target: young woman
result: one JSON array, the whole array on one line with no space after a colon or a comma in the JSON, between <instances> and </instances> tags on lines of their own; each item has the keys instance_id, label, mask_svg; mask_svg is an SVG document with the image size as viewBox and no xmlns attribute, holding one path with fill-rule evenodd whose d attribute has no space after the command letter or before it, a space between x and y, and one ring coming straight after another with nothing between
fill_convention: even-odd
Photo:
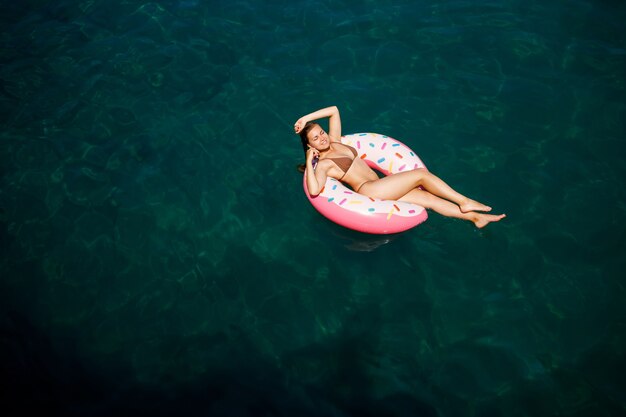
<instances>
[{"instance_id":1,"label":"young woman","mask_svg":"<svg viewBox=\"0 0 626 417\"><path fill-rule=\"evenodd\" d=\"M477 228L481 228L492 222L500 221L506 214L495 215L480 213L491 211L490 207L464 196L455 191L442 180L425 169L418 169L397 173L381 178L369 167L365 161L357 157L357 150L341 143L341 123L339 111L335 105L306 115L297 120L294 126L295 133L300 135L306 158L306 179L309 192L312 196L319 194L329 176L347 184L356 192L372 198L403 201L420 205L445 216L463 219L473 222ZM325 132L319 124L310 122L329 117L329 133ZM318 158L317 167L313 169L313 158Z\"/></svg>"}]
</instances>

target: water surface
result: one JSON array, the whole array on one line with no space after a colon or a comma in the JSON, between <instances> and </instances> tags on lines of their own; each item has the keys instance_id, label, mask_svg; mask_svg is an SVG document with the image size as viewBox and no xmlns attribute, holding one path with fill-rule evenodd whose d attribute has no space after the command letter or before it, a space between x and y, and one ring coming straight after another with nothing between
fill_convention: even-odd
<instances>
[{"instance_id":1,"label":"water surface","mask_svg":"<svg viewBox=\"0 0 626 417\"><path fill-rule=\"evenodd\" d=\"M25 413L43 405L54 415L113 415L544 416L611 416L625 413L626 302L623 282L625 238L624 151L626 45L623 27L626 9L619 1L542 2L272 1L50 2L32 0L3 5L0 36L0 263L1 325L2 407L7 415ZM471 224L431 214L427 223L397 236L369 236L338 227L317 214L304 197L296 167L303 155L291 125L303 114L331 104L340 107L344 132L378 132L400 139L417 152L431 170L459 190L508 214L507 220L477 232Z\"/></svg>"}]
</instances>

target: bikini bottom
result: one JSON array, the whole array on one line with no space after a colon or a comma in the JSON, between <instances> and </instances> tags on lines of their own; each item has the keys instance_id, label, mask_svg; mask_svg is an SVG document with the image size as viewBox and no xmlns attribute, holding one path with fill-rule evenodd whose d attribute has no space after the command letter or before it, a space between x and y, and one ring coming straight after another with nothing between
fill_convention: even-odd
<instances>
[{"instance_id":1,"label":"bikini bottom","mask_svg":"<svg viewBox=\"0 0 626 417\"><path fill-rule=\"evenodd\" d=\"M354 191L357 193L359 193L359 191L363 186L364 185L373 181L367 181L363 183L358 186Z\"/></svg>"}]
</instances>

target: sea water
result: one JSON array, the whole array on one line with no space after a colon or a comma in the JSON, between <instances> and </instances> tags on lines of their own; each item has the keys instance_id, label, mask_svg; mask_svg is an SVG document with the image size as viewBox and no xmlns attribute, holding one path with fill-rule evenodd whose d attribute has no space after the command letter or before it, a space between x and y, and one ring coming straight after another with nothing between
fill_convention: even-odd
<instances>
[{"instance_id":1,"label":"sea water","mask_svg":"<svg viewBox=\"0 0 626 417\"><path fill-rule=\"evenodd\" d=\"M3 3L0 19L0 312L3 415L22 414L44 405L51 414L78 415L544 416L613 416L626 412L626 306L623 280L625 239L625 140L626 6L616 1L230 1L25 1ZM296 167L304 158L292 124L302 115L333 104L341 110L343 133L376 132L398 138L418 153L429 169L460 192L489 205L508 218L477 231L472 224L431 213L425 224L399 235L373 236L346 230L321 217L306 201Z\"/></svg>"}]
</instances>

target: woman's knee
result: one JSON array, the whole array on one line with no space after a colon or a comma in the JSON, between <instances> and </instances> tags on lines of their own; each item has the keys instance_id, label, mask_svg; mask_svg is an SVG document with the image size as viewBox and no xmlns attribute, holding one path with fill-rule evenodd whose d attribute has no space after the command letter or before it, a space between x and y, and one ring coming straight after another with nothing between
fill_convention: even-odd
<instances>
[{"instance_id":1,"label":"woman's knee","mask_svg":"<svg viewBox=\"0 0 626 417\"><path fill-rule=\"evenodd\" d=\"M421 204L422 206L426 208L433 209L439 204L440 204L440 199L436 196L430 193L423 191L422 194L422 200L423 204Z\"/></svg>"},{"instance_id":2,"label":"woman's knee","mask_svg":"<svg viewBox=\"0 0 626 417\"><path fill-rule=\"evenodd\" d=\"M411 171L413 175L415 180L418 184L416 185L421 185L421 181L428 175L428 171L424 168L416 168Z\"/></svg>"}]
</instances>

